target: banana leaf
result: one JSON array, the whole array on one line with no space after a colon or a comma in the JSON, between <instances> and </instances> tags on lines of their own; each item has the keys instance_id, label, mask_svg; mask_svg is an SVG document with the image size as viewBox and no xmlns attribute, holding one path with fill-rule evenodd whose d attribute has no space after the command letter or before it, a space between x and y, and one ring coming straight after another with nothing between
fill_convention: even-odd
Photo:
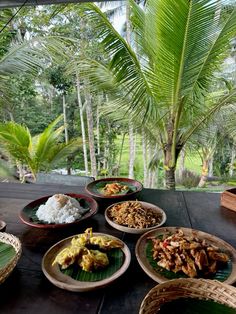
<instances>
[{"instance_id":1,"label":"banana leaf","mask_svg":"<svg viewBox=\"0 0 236 314\"><path fill-rule=\"evenodd\" d=\"M16 252L13 246L2 242L0 242L0 269L3 269L14 257L16 253Z\"/></svg>"},{"instance_id":2,"label":"banana leaf","mask_svg":"<svg viewBox=\"0 0 236 314\"><path fill-rule=\"evenodd\" d=\"M128 186L128 189L123 191L121 191L115 194L116 195L124 195L133 192L135 192L137 189L134 185L130 184L127 182L120 182L116 180L117 181L107 181L99 182L93 186L93 192L98 193L104 195L104 188L106 185L107 184L119 183L119 184L124 186Z\"/></svg>"},{"instance_id":3,"label":"banana leaf","mask_svg":"<svg viewBox=\"0 0 236 314\"><path fill-rule=\"evenodd\" d=\"M146 248L146 257L153 269L162 276L168 279L187 278L189 277L182 272L175 273L171 271L166 270L166 269L159 266L152 256L152 250L153 246L151 240L148 240ZM201 278L205 278L218 280L222 282L226 280L230 275L232 271L232 262L230 259L229 262L225 263L222 268L219 268L215 274L207 277L202 276Z\"/></svg>"}]
</instances>

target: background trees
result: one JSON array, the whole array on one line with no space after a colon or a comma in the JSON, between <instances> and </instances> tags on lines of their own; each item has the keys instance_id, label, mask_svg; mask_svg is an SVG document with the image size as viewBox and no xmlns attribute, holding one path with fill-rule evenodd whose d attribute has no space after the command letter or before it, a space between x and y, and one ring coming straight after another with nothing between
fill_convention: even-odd
<instances>
[{"instance_id":1,"label":"background trees","mask_svg":"<svg viewBox=\"0 0 236 314\"><path fill-rule=\"evenodd\" d=\"M146 186L162 186L162 175L165 170L166 187L171 188L175 187L175 172L180 151L191 139L193 134L198 134L209 121L210 116L230 104L234 105L235 90L234 59L233 39L235 32L235 10L232 5L223 6L219 11L219 1L185 1L149 0L142 7L133 1L127 2L127 19L126 35L115 29L109 20L110 12L90 4L51 6L24 9L0 36L0 51L3 62L11 56L16 44L22 46L23 63L19 65L21 58L15 66L20 75L13 70L3 74L7 80L2 79L1 88L5 96L1 100L0 118L5 121L14 120L28 126L32 135L42 132L48 124L64 111L66 138L83 138L83 153L75 154L57 164L57 167L78 168L93 176L114 175L128 175L128 159L124 159L129 147L136 145L136 157L129 169L134 170L135 178L142 180ZM133 144L127 145L129 125L133 126L136 139ZM230 145L228 163L233 164L234 155ZM61 90L61 81L69 82L70 88ZM37 63L26 64L27 58L37 57ZM59 42L68 37L61 52ZM204 143L199 140L197 145L203 149ZM217 168L217 159L214 155L214 169ZM52 41L47 42L47 36L52 36ZM234 139L230 138L229 142L233 143ZM6 14L12 14L10 9ZM39 52L44 51L44 56ZM4 72L8 69L5 65ZM228 61L224 63L226 56Z\"/></svg>"}]
</instances>

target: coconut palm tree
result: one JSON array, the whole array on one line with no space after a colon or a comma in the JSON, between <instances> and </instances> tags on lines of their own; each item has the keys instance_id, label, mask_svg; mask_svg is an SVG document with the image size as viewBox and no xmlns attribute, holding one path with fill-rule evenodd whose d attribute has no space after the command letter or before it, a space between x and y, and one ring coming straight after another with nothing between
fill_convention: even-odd
<instances>
[{"instance_id":1,"label":"coconut palm tree","mask_svg":"<svg viewBox=\"0 0 236 314\"><path fill-rule=\"evenodd\" d=\"M110 89L118 107L128 105L128 116L135 122L137 117L142 117L142 121L156 136L163 151L166 182L166 187L170 189L175 188L175 175L176 163L181 149L195 131L215 112L223 106L232 103L236 96L236 89L234 88L221 94L214 103L208 106L205 100L216 78L215 74L230 51L230 43L236 33L236 12L235 8L227 18L219 22L219 2L214 0L147 0L144 10L134 2L130 0L133 38L136 40L135 51L113 27L103 12L95 4L83 4L83 10L87 17L93 21L100 33L99 38L104 47L111 62L106 66L93 60L84 60L78 63L84 71L84 75L89 75L92 84L104 88Z\"/></svg>"},{"instance_id":2,"label":"coconut palm tree","mask_svg":"<svg viewBox=\"0 0 236 314\"><path fill-rule=\"evenodd\" d=\"M61 126L55 129L56 125L62 120L62 116L58 116L41 134L32 137L28 128L22 125L12 122L0 123L0 139L1 147L13 163L17 166L20 176L20 180L23 182L25 178L24 176L23 169L25 166L30 171L35 181L38 172L43 170L48 171L57 162L64 157L78 149L78 144L81 143L77 140L72 140L67 143L61 142L62 134L64 130L64 126Z\"/></svg>"}]
</instances>

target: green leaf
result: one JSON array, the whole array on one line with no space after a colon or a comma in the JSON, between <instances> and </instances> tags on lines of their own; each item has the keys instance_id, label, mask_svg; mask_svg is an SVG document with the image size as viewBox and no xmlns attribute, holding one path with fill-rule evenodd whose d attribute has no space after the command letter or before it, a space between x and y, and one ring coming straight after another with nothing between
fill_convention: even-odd
<instances>
[{"instance_id":1,"label":"green leaf","mask_svg":"<svg viewBox=\"0 0 236 314\"><path fill-rule=\"evenodd\" d=\"M16 254L16 252L13 246L2 242L0 242L0 269L4 268L14 257Z\"/></svg>"}]
</instances>

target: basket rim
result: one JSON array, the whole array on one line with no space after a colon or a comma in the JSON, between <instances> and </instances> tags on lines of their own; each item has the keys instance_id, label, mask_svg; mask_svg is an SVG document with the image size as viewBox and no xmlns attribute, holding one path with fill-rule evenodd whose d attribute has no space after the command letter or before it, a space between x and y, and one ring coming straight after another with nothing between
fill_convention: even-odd
<instances>
[{"instance_id":1,"label":"basket rim","mask_svg":"<svg viewBox=\"0 0 236 314\"><path fill-rule=\"evenodd\" d=\"M15 255L8 261L4 267L0 269L0 284L4 282L7 277L8 277L15 267L21 255L22 251L22 246L21 242L18 237L15 236L11 234L3 232L0 232L0 242L8 244L12 246L14 246L13 247L15 251Z\"/></svg>"},{"instance_id":2,"label":"basket rim","mask_svg":"<svg viewBox=\"0 0 236 314\"><path fill-rule=\"evenodd\" d=\"M161 305L169 301L175 300L181 298L193 298L203 300L211 300L221 304L223 304L235 309L236 309L236 288L229 285L216 280L205 279L187 278L182 278L178 279L173 279L157 285L150 290L144 298L142 302L140 307L139 314L145 314L158 313Z\"/></svg>"}]
</instances>

